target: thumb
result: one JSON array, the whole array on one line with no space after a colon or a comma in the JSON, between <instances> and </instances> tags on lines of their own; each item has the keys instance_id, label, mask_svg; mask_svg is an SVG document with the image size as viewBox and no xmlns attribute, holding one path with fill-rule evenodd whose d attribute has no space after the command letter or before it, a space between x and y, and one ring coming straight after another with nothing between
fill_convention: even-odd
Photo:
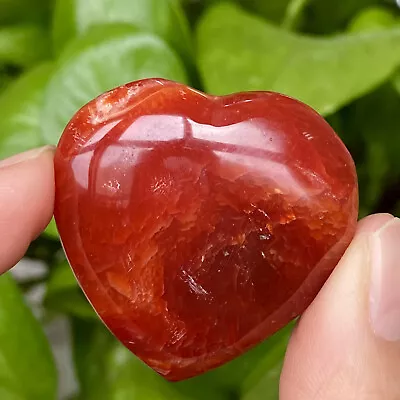
<instances>
[{"instance_id":1,"label":"thumb","mask_svg":"<svg viewBox=\"0 0 400 400\"><path fill-rule=\"evenodd\" d=\"M280 388L280 400L354 400L396 400L400 399L399 367L400 363L400 219L385 214L369 216L359 224L357 235L330 278L312 304L304 314L296 328L290 341L281 377Z\"/></svg>"}]
</instances>

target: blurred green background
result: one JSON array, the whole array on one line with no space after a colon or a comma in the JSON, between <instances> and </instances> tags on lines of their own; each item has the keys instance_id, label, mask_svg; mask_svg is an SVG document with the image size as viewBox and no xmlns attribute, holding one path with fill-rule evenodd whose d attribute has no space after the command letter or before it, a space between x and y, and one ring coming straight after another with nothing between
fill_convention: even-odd
<instances>
[{"instance_id":1,"label":"blurred green background","mask_svg":"<svg viewBox=\"0 0 400 400\"><path fill-rule=\"evenodd\" d=\"M296 97L311 105L326 117L349 148L357 164L360 186L360 217L375 212L391 212L400 216L400 11L394 0L348 0L339 2L323 0L84 0L0 0L0 158L48 143L56 144L66 123L80 107L97 95L120 84L147 77L163 77L187 83L215 95L245 90L274 90ZM0 399L5 400L44 400L60 398L59 386L66 374L63 366L54 362L54 334L51 345L44 332L54 319L63 316L70 336L67 346L72 356L73 373L79 387L70 398L85 400L171 400L208 399L277 400L279 375L291 325L247 354L223 367L187 382L169 384L146 367L115 341L97 319L78 287L62 253L55 227L52 223L43 235L31 245L26 258L40 262L40 274L14 278L7 274L0 278ZM39 288L43 293L35 304L36 317L24 300Z\"/></svg>"}]
</instances>

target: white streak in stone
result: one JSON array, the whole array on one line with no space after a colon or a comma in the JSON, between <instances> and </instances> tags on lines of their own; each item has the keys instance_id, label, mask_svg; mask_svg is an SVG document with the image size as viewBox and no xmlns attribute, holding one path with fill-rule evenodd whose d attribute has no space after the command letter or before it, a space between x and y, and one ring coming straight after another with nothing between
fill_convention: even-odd
<instances>
[{"instance_id":1,"label":"white streak in stone","mask_svg":"<svg viewBox=\"0 0 400 400\"><path fill-rule=\"evenodd\" d=\"M182 271L183 278L185 282L187 282L191 290L195 293L199 295L209 295L209 292L202 287L199 283L197 283L193 277L185 271Z\"/></svg>"}]
</instances>

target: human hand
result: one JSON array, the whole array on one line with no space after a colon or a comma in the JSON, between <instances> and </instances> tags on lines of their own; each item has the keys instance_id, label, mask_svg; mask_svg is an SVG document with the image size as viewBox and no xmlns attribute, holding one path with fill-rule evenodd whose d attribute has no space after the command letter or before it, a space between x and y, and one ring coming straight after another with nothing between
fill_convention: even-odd
<instances>
[{"instance_id":1,"label":"human hand","mask_svg":"<svg viewBox=\"0 0 400 400\"><path fill-rule=\"evenodd\" d=\"M400 364L400 219L387 214L371 215L359 222L358 231L349 248L327 282L311 305L302 316L291 337L286 356L280 384L280 400L400 400L399 368Z\"/></svg>"},{"instance_id":2,"label":"human hand","mask_svg":"<svg viewBox=\"0 0 400 400\"><path fill-rule=\"evenodd\" d=\"M400 383L398 379L398 368L400 364L400 220L387 214L380 214L367 217L359 223L358 231L350 247L317 297L301 318L290 341L281 378L280 393L281 400L400 400ZM53 151L50 146L28 152L0 162L0 274L14 265L24 254L30 242L38 236L52 218L54 198Z\"/></svg>"}]
</instances>

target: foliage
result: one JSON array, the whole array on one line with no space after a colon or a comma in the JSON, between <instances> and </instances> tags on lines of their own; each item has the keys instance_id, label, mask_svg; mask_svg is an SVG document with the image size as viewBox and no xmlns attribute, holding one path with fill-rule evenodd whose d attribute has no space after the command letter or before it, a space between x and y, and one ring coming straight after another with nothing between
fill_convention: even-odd
<instances>
[{"instance_id":1,"label":"foliage","mask_svg":"<svg viewBox=\"0 0 400 400\"><path fill-rule=\"evenodd\" d=\"M2 275L0 279L0 339L2 344L0 351L0 398L14 400L30 399L35 400L50 400L55 398L56 390L56 373L49 345L38 322L25 304L17 285L9 275Z\"/></svg>"},{"instance_id":2,"label":"foliage","mask_svg":"<svg viewBox=\"0 0 400 400\"><path fill-rule=\"evenodd\" d=\"M364 94L391 77L400 61L400 28L384 30L376 35L348 35L344 34L325 38L309 38L290 33L265 22L258 17L247 15L238 7L230 4L220 4L208 11L202 19L197 32L198 44L199 67L206 90L216 94L226 94L248 89L253 90L264 88L284 93L304 101L324 115L330 114Z\"/></svg>"},{"instance_id":3,"label":"foliage","mask_svg":"<svg viewBox=\"0 0 400 400\"><path fill-rule=\"evenodd\" d=\"M0 0L0 158L47 143L56 144L64 126L78 108L100 93L124 82L155 76L177 80L215 94L222 94L244 90L276 90L303 100L325 115L349 148L356 162L359 174L361 215L379 211L400 213L400 160L400 11L394 4L378 0L349 0L338 2L321 0ZM150 370L117 343L100 322L82 293L65 259L59 256L60 245L54 221L42 237L35 241L28 252L28 256L45 260L49 270L44 282L47 291L43 303L46 320L62 314L71 320L74 361L80 386L79 399L192 400L208 399L277 400L279 375L291 325L238 359L200 377L178 384L169 384ZM55 365L41 326L24 303L22 289L6 274L0 278L0 398L6 400L56 399L57 381Z\"/></svg>"}]
</instances>

